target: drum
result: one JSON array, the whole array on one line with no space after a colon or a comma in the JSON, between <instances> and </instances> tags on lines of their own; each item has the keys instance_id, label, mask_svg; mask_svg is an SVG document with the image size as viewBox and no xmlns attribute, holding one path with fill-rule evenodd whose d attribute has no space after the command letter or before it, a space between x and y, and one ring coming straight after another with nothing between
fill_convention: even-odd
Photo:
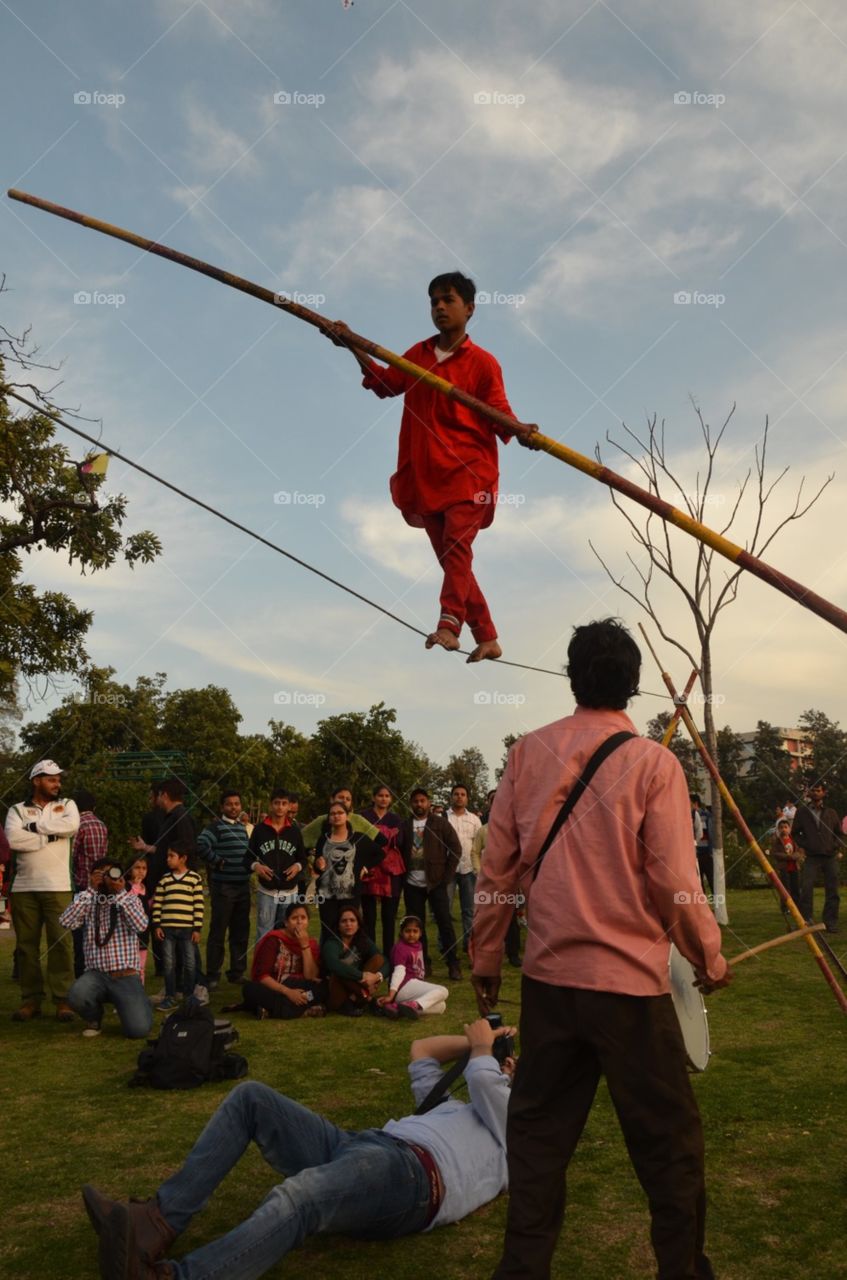
<instances>
[{"instance_id":1,"label":"drum","mask_svg":"<svg viewBox=\"0 0 847 1280\"><path fill-rule=\"evenodd\" d=\"M701 1072L706 1069L710 1055L708 1022L706 1007L702 994L695 985L695 972L691 965L671 943L669 959L669 975L672 999L682 1033L689 1066L692 1071Z\"/></svg>"}]
</instances>

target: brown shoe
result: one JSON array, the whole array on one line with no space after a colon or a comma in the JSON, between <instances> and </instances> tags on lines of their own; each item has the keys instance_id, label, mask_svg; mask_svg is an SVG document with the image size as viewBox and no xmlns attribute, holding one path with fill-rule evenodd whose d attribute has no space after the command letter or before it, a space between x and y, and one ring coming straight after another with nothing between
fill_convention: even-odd
<instances>
[{"instance_id":1,"label":"brown shoe","mask_svg":"<svg viewBox=\"0 0 847 1280\"><path fill-rule=\"evenodd\" d=\"M63 1023L70 1023L74 1021L76 1016L73 1010L66 1000L60 1000L57 1005L56 1015L56 1019Z\"/></svg>"},{"instance_id":2,"label":"brown shoe","mask_svg":"<svg viewBox=\"0 0 847 1280\"><path fill-rule=\"evenodd\" d=\"M448 978L453 981L458 981L462 979L462 972L460 966L457 962L448 965Z\"/></svg>"},{"instance_id":3,"label":"brown shoe","mask_svg":"<svg viewBox=\"0 0 847 1280\"><path fill-rule=\"evenodd\" d=\"M41 1016L41 1010L39 1006L31 1001L25 1001L18 1010L14 1011L11 1016L12 1020L19 1022L27 1022L33 1019Z\"/></svg>"},{"instance_id":4,"label":"brown shoe","mask_svg":"<svg viewBox=\"0 0 847 1280\"><path fill-rule=\"evenodd\" d=\"M98 1257L101 1280L173 1280L174 1272L169 1263L162 1261L152 1262L143 1257L139 1249L129 1205L115 1202L100 1235Z\"/></svg>"},{"instance_id":5,"label":"brown shoe","mask_svg":"<svg viewBox=\"0 0 847 1280\"><path fill-rule=\"evenodd\" d=\"M162 1257L169 1249L178 1234L161 1215L156 1197L145 1200L131 1199L128 1204L110 1199L89 1183L82 1188L83 1201L91 1223L98 1235L102 1235L114 1210L118 1207L127 1212L132 1223L134 1239L138 1253L146 1260L152 1262Z\"/></svg>"}]
</instances>

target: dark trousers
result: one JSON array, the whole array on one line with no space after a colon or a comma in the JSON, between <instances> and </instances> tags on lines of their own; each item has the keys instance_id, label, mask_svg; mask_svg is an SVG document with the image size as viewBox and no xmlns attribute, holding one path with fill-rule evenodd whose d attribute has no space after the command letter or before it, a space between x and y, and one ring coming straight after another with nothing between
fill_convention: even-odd
<instances>
[{"instance_id":1,"label":"dark trousers","mask_svg":"<svg viewBox=\"0 0 847 1280\"><path fill-rule=\"evenodd\" d=\"M714 881L713 852L711 846L696 846L696 854L699 873L701 878L708 886L709 892L714 895Z\"/></svg>"},{"instance_id":2,"label":"dark trousers","mask_svg":"<svg viewBox=\"0 0 847 1280\"><path fill-rule=\"evenodd\" d=\"M326 1004L327 994L325 982L296 977L286 978L284 985L313 992L313 1001L306 1005L295 1005L284 995L258 982L248 981L242 984L242 996L245 1006L252 1011L263 1007L273 1019L295 1019L300 1017L315 1004Z\"/></svg>"},{"instance_id":3,"label":"dark trousers","mask_svg":"<svg viewBox=\"0 0 847 1280\"><path fill-rule=\"evenodd\" d=\"M429 964L429 953L426 926L426 909L428 905L437 925L443 956L449 965L458 963L459 957L453 923L450 913L447 884L443 883L432 889L407 884L403 887L406 913L418 916L423 926L422 945L425 964Z\"/></svg>"},{"instance_id":4,"label":"dark trousers","mask_svg":"<svg viewBox=\"0 0 847 1280\"><path fill-rule=\"evenodd\" d=\"M363 919L366 933L376 943L377 915L377 907L380 906L380 910L382 930L382 948L384 955L389 956L395 940L395 926L399 897L389 896L379 896L372 894L363 893L361 901Z\"/></svg>"},{"instance_id":5,"label":"dark trousers","mask_svg":"<svg viewBox=\"0 0 847 1280\"><path fill-rule=\"evenodd\" d=\"M819 875L823 876L825 894L822 919L829 930L837 927L840 897L838 887L838 859L834 856L807 855L800 873L800 899L798 906L805 919L811 921L813 917L813 905L814 891Z\"/></svg>"},{"instance_id":6,"label":"dark trousers","mask_svg":"<svg viewBox=\"0 0 847 1280\"><path fill-rule=\"evenodd\" d=\"M505 938L505 948L507 956L510 962L515 965L520 963L520 927L518 919L517 908L513 912Z\"/></svg>"},{"instance_id":7,"label":"dark trousers","mask_svg":"<svg viewBox=\"0 0 847 1280\"><path fill-rule=\"evenodd\" d=\"M226 885L212 882L210 886L211 918L207 944L207 977L210 981L219 979L225 956L225 944L227 929L229 932L230 964L227 976L230 981L237 982L243 978L247 963L251 898L249 881L242 884Z\"/></svg>"},{"instance_id":8,"label":"dark trousers","mask_svg":"<svg viewBox=\"0 0 847 1280\"><path fill-rule=\"evenodd\" d=\"M658 1263L658 1280L706 1280L714 1275L703 1253L705 1206L703 1139L700 1118L688 1076L683 1041L670 996L639 997L547 985L526 977L522 979L521 1052L509 1103L507 1142L510 1193L504 1251L494 1280L547 1280L564 1213L567 1166L585 1126L601 1075L605 1076L632 1162L650 1205L653 1247Z\"/></svg>"}]
</instances>

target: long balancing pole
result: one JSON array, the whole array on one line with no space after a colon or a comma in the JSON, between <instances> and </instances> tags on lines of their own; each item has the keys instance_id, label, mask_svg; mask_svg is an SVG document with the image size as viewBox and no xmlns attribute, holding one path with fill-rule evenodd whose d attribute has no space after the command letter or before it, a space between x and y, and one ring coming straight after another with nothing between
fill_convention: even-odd
<instances>
[{"instance_id":1,"label":"long balancing pole","mask_svg":"<svg viewBox=\"0 0 847 1280\"><path fill-rule=\"evenodd\" d=\"M679 509L598 462L521 423L432 373L362 336L351 331L344 334L344 343L405 372L452 399L473 409L493 422L524 438L532 434L534 446L572 467L588 475L659 515L663 520L671 523L847 634L847 612ZM333 325L327 318L277 293L234 274L127 230L16 189L9 189L7 194L12 199L134 245L143 250L174 262L275 306L329 334L334 334Z\"/></svg>"},{"instance_id":2,"label":"long balancing pole","mask_svg":"<svg viewBox=\"0 0 847 1280\"><path fill-rule=\"evenodd\" d=\"M665 671L643 625L639 623L639 628L654 658L669 692L681 708L681 717L709 773L718 785L723 800L767 877L800 929L805 929L806 923L796 904L788 893L751 831L720 774L685 704L680 702L671 676ZM835 978L813 934L805 933L805 940L843 1012L847 1013L847 998Z\"/></svg>"}]
</instances>

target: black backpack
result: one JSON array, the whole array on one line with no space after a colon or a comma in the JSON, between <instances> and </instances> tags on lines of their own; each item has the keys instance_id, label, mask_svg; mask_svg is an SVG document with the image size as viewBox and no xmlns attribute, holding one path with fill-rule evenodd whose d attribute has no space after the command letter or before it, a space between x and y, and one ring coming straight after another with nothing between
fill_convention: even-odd
<instances>
[{"instance_id":1,"label":"black backpack","mask_svg":"<svg viewBox=\"0 0 847 1280\"><path fill-rule=\"evenodd\" d=\"M239 1038L239 1033L228 1020L216 1019L208 1007L186 1002L167 1018L157 1039L138 1055L138 1071L130 1082L132 1086L147 1085L161 1089L191 1089L209 1081L241 1078L247 1074L248 1064L243 1056L229 1051Z\"/></svg>"}]
</instances>

